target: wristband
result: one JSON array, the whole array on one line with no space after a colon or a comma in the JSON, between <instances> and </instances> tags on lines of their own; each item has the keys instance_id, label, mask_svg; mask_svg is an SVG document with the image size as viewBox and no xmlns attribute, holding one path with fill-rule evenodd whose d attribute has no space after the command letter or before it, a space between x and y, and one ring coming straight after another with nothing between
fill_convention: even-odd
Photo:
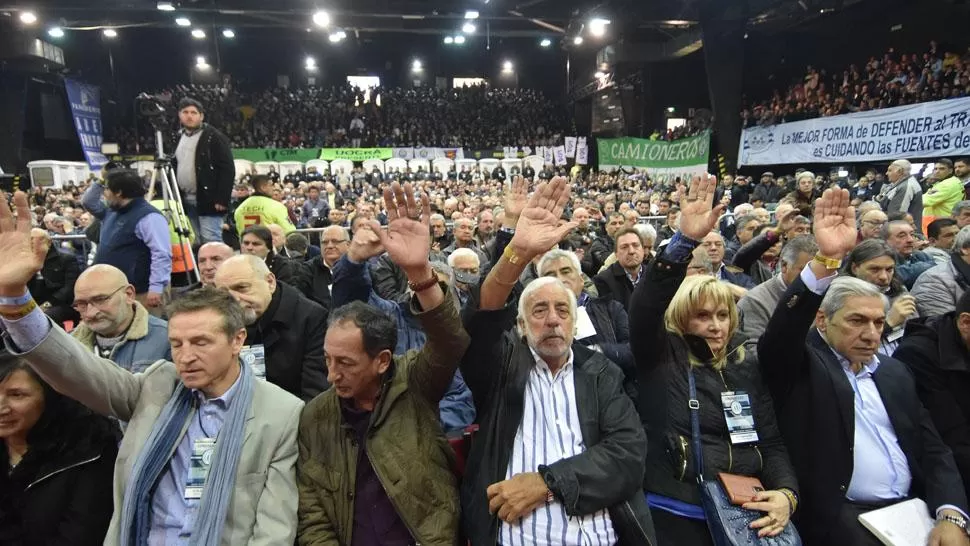
<instances>
[{"instance_id":1,"label":"wristband","mask_svg":"<svg viewBox=\"0 0 970 546\"><path fill-rule=\"evenodd\" d=\"M432 276L426 280L416 283L409 281L408 286L413 292L418 293L426 290L438 284L438 279L436 273L432 269Z\"/></svg>"},{"instance_id":2,"label":"wristband","mask_svg":"<svg viewBox=\"0 0 970 546\"><path fill-rule=\"evenodd\" d=\"M9 321L14 321L22 319L32 312L38 307L36 301L32 299L30 299L27 304L22 306L19 308L12 311L8 311L0 312L0 317Z\"/></svg>"},{"instance_id":3,"label":"wristband","mask_svg":"<svg viewBox=\"0 0 970 546\"><path fill-rule=\"evenodd\" d=\"M32 298L31 294L26 290L22 296L14 297L4 297L0 296L0 306L20 307L26 305Z\"/></svg>"},{"instance_id":4,"label":"wristband","mask_svg":"<svg viewBox=\"0 0 970 546\"><path fill-rule=\"evenodd\" d=\"M503 257L512 265L520 265L522 262L522 258L517 255L512 248L511 245L505 247L505 249L503 253Z\"/></svg>"},{"instance_id":5,"label":"wristband","mask_svg":"<svg viewBox=\"0 0 970 546\"><path fill-rule=\"evenodd\" d=\"M794 492L787 488L783 488L779 490L786 496L790 505L790 514L793 514L797 508L798 502Z\"/></svg>"},{"instance_id":6,"label":"wristband","mask_svg":"<svg viewBox=\"0 0 970 546\"><path fill-rule=\"evenodd\" d=\"M819 263L829 270L838 270L842 264L842 260L828 257L818 253L813 258L815 262Z\"/></svg>"}]
</instances>

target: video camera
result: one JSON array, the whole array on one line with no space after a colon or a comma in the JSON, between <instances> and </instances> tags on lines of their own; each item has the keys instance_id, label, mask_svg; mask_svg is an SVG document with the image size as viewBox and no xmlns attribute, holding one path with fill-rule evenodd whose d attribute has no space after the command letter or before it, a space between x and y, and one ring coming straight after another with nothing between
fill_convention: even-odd
<instances>
[{"instance_id":1,"label":"video camera","mask_svg":"<svg viewBox=\"0 0 970 546\"><path fill-rule=\"evenodd\" d=\"M142 93L135 97L135 100L138 106L139 115L148 118L156 118L165 115L166 109L160 100L153 96L146 93Z\"/></svg>"}]
</instances>

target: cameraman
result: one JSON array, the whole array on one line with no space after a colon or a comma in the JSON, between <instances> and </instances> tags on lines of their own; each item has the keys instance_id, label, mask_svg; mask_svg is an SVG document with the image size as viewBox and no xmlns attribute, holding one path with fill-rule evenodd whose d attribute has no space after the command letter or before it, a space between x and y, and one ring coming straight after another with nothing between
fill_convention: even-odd
<instances>
[{"instance_id":1,"label":"cameraman","mask_svg":"<svg viewBox=\"0 0 970 546\"><path fill-rule=\"evenodd\" d=\"M198 243L222 242L222 225L229 206L235 174L235 168L228 138L218 130L204 123L204 110L202 104L194 99L186 97L179 101L179 119L182 129L180 138L175 151L177 181L183 196L183 205L199 238Z\"/></svg>"}]
</instances>

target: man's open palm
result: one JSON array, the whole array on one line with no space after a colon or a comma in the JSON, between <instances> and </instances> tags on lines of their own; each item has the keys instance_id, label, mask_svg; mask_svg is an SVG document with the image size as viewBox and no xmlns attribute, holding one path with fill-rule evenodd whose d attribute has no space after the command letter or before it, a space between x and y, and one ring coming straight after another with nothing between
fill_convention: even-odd
<instances>
[{"instance_id":1,"label":"man's open palm","mask_svg":"<svg viewBox=\"0 0 970 546\"><path fill-rule=\"evenodd\" d=\"M410 184L406 184L402 187L398 182L394 182L389 189L384 190L385 209L387 209L388 227L386 231L378 230L382 244L392 260L405 271L426 266L429 258L431 241L429 224L431 215L430 204L427 194L422 194L420 200L416 198Z\"/></svg>"},{"instance_id":2,"label":"man's open palm","mask_svg":"<svg viewBox=\"0 0 970 546\"><path fill-rule=\"evenodd\" d=\"M560 226L560 219L565 206L569 199L570 190L568 182L564 177L557 177L539 186L520 215L511 244L516 248L531 255L543 254L559 243L578 224L575 222L566 222Z\"/></svg>"},{"instance_id":3,"label":"man's open palm","mask_svg":"<svg viewBox=\"0 0 970 546\"><path fill-rule=\"evenodd\" d=\"M17 296L22 295L27 284L36 273L42 268L46 252L42 247L33 247L30 236L31 225L29 205L25 193L18 191L14 196L16 215L9 209L6 193L0 194L0 258L0 296Z\"/></svg>"},{"instance_id":4,"label":"man's open palm","mask_svg":"<svg viewBox=\"0 0 970 546\"><path fill-rule=\"evenodd\" d=\"M840 259L855 247L857 240L857 232L854 207L850 206L849 192L844 189L830 188L823 193L822 197L816 200L814 215L814 233L821 255Z\"/></svg>"}]
</instances>

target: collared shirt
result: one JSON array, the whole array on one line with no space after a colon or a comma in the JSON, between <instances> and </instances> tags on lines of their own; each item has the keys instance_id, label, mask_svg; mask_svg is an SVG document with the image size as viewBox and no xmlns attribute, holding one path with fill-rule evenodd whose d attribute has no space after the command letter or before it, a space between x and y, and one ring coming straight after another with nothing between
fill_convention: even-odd
<instances>
[{"instance_id":1,"label":"collared shirt","mask_svg":"<svg viewBox=\"0 0 970 546\"><path fill-rule=\"evenodd\" d=\"M184 495L194 440L206 438L217 438L226 418L228 410L238 389L239 377L235 382L222 396L208 400L201 391L195 390L191 391L197 408L190 415L188 429L182 438L166 470L162 475L152 499L152 517L149 541L149 546L171 546L187 544L192 532L200 503L200 499L186 500Z\"/></svg>"},{"instance_id":2,"label":"collared shirt","mask_svg":"<svg viewBox=\"0 0 970 546\"><path fill-rule=\"evenodd\" d=\"M624 271L628 279L629 279L635 288L642 277L643 272L645 268L642 263L638 269L636 277L633 277L625 268Z\"/></svg>"},{"instance_id":3,"label":"collared shirt","mask_svg":"<svg viewBox=\"0 0 970 546\"><path fill-rule=\"evenodd\" d=\"M536 363L531 371L526 386L523 416L516 434L506 476L506 480L519 473L537 472L540 465L548 465L586 451L579 420L574 379L573 354L571 350L566 364L554 375L539 355L531 351ZM600 546L616 544L617 538L607 509L583 516L568 516L561 502L554 500L514 524L500 523L498 542L504 546L547 545L572 546Z\"/></svg>"}]
</instances>

